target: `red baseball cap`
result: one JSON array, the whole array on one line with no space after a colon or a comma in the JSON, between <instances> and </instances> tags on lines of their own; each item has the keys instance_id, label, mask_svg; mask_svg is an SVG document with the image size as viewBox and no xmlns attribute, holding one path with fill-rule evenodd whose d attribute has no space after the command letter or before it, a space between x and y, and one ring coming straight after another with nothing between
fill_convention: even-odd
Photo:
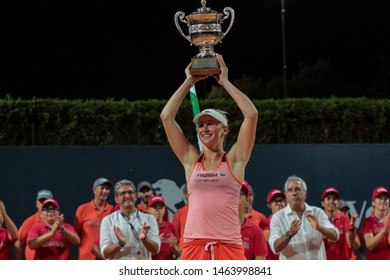
<instances>
[{"instance_id":1,"label":"red baseball cap","mask_svg":"<svg viewBox=\"0 0 390 280\"><path fill-rule=\"evenodd\" d=\"M383 193L387 194L388 197L390 197L390 193L389 192L385 187L381 186L377 188L373 191L372 197L372 201L374 201L379 195Z\"/></svg>"},{"instance_id":2,"label":"red baseball cap","mask_svg":"<svg viewBox=\"0 0 390 280\"><path fill-rule=\"evenodd\" d=\"M283 192L278 189L274 189L270 191L267 196L267 203L270 203L275 196L279 196L277 195L284 197L282 198L286 198L286 196Z\"/></svg>"},{"instance_id":3,"label":"red baseball cap","mask_svg":"<svg viewBox=\"0 0 390 280\"><path fill-rule=\"evenodd\" d=\"M42 209L44 209L47 205L51 204L55 206L58 210L59 208L59 204L56 200L52 198L49 198L45 200L42 204Z\"/></svg>"},{"instance_id":4,"label":"red baseball cap","mask_svg":"<svg viewBox=\"0 0 390 280\"><path fill-rule=\"evenodd\" d=\"M250 190L250 186L248 182L245 180L244 179L244 183L242 185L243 188L246 189L248 195L252 194L251 193Z\"/></svg>"},{"instance_id":5,"label":"red baseball cap","mask_svg":"<svg viewBox=\"0 0 390 280\"><path fill-rule=\"evenodd\" d=\"M163 197L159 195L155 195L150 198L149 199L148 203L148 207L150 207L154 205L156 203L162 203L165 207L165 201Z\"/></svg>"},{"instance_id":6,"label":"red baseball cap","mask_svg":"<svg viewBox=\"0 0 390 280\"><path fill-rule=\"evenodd\" d=\"M338 200L339 198L339 194L338 190L332 187L330 188L328 188L324 190L322 196L322 200L324 200L324 197L327 196L327 195L332 193L336 195Z\"/></svg>"}]
</instances>

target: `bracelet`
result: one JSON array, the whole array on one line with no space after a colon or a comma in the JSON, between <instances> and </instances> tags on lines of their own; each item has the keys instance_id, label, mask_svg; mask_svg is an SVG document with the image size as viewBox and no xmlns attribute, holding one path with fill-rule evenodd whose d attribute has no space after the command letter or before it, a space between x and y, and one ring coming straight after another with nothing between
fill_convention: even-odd
<instances>
[{"instance_id":1,"label":"bracelet","mask_svg":"<svg viewBox=\"0 0 390 280\"><path fill-rule=\"evenodd\" d=\"M190 84L192 85L190 86L194 86L194 84L192 80L188 78L186 78L185 81L186 82Z\"/></svg>"}]
</instances>

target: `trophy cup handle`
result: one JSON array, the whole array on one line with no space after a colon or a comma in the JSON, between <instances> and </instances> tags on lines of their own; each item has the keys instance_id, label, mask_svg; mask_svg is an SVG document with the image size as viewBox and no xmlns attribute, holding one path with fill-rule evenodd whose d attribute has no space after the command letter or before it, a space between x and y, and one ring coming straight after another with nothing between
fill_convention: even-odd
<instances>
[{"instance_id":1,"label":"trophy cup handle","mask_svg":"<svg viewBox=\"0 0 390 280\"><path fill-rule=\"evenodd\" d=\"M189 26L189 22L187 21L185 17L185 13L181 11L177 11L174 17L174 19L176 27L179 32L185 39L189 41L192 46L191 38L190 35L185 35L180 25L179 20L183 23L184 23L188 26Z\"/></svg>"},{"instance_id":2,"label":"trophy cup handle","mask_svg":"<svg viewBox=\"0 0 390 280\"><path fill-rule=\"evenodd\" d=\"M225 7L223 11L223 12L225 16L221 18L221 20L222 22L227 19L228 19L231 14L231 16L230 23L225 33L222 34L221 40L226 36L232 27L235 17L235 13L233 9L229 7Z\"/></svg>"}]
</instances>

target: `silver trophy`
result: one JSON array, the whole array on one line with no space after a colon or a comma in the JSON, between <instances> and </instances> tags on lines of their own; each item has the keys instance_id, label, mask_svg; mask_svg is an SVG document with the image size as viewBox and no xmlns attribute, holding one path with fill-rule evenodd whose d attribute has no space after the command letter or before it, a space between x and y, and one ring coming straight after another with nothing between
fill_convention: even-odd
<instances>
[{"instance_id":1,"label":"silver trophy","mask_svg":"<svg viewBox=\"0 0 390 280\"><path fill-rule=\"evenodd\" d=\"M229 7L224 7L223 14L206 7L206 0L202 0L201 3L202 7L197 9L198 10L187 16L181 11L176 12L174 19L176 27L182 36L193 45L198 46L200 51L196 56L192 58L191 68L190 71L191 75L196 75L207 76L221 73L216 58L216 54L214 51L214 45L219 44L230 30L233 24L235 15L233 9ZM223 21L229 18L231 15L230 23L225 33L223 33L221 25ZM181 27L180 22L186 24L189 29L189 35L185 35Z\"/></svg>"}]
</instances>

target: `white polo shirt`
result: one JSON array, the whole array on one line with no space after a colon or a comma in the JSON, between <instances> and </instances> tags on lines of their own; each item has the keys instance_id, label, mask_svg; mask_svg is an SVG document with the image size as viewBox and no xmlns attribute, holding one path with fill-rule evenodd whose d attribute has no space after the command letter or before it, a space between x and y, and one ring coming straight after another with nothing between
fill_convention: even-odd
<instances>
[{"instance_id":1,"label":"white polo shirt","mask_svg":"<svg viewBox=\"0 0 390 280\"><path fill-rule=\"evenodd\" d=\"M151 227L148 233L148 238L157 243L160 249L161 242L159 236L159 231L156 219L151 214L143 213L137 210L131 215L130 220L122 216L122 212L119 210L103 218L100 229L100 247L102 254L107 246L120 242L119 241L114 231L114 226L119 228L126 238L126 245L111 259L122 260L147 260L151 259L151 255L135 235L139 235L142 225L145 223ZM129 222L134 226L134 233L129 223Z\"/></svg>"},{"instance_id":2,"label":"white polo shirt","mask_svg":"<svg viewBox=\"0 0 390 280\"><path fill-rule=\"evenodd\" d=\"M300 230L293 236L286 247L280 252L279 259L282 260L309 260L313 259L318 260L326 260L326 252L322 234L311 226L309 221L306 216L308 213L314 215L321 226L328 229L333 229L337 234L337 241L339 237L339 231L329 220L325 212L320 208L309 205L305 203L305 210L302 217ZM271 250L275 253L274 243L289 230L291 224L294 219L298 218L298 215L292 211L288 204L285 208L280 210L273 214L270 224L270 234L269 243Z\"/></svg>"}]
</instances>

